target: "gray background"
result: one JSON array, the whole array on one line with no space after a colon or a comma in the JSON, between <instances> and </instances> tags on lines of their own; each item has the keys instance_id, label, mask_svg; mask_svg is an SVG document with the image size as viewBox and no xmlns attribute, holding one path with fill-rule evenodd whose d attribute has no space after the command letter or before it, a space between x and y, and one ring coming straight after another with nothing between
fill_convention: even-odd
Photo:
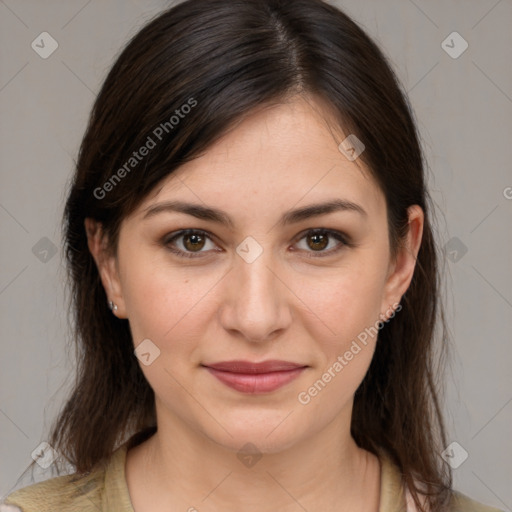
<instances>
[{"instance_id":1,"label":"gray background","mask_svg":"<svg viewBox=\"0 0 512 512\"><path fill-rule=\"evenodd\" d=\"M446 410L450 441L458 442L470 455L454 472L455 487L473 498L508 511L512 510L512 377L511 372L512 334L512 187L512 69L512 0L370 0L342 0L335 2L371 33L391 60L409 95L420 127L431 172L430 187L438 207L439 235L446 248L446 287L448 317L455 349L447 385ZM68 334L60 221L67 184L93 99L116 55L141 24L171 3L162 1L80 0L0 0L0 140L1 154L0 221L0 306L1 310L0 407L0 496L10 491L31 460L31 453L42 441L73 380L73 351L65 347ZM58 42L58 48L47 60L40 57L30 45L45 30ZM445 38L456 30L470 45L458 58L452 58L445 50L458 53L462 47L459 39ZM38 480L50 477L49 469L37 475ZM461 448L455 448L455 459L461 459Z\"/></svg>"}]
</instances>

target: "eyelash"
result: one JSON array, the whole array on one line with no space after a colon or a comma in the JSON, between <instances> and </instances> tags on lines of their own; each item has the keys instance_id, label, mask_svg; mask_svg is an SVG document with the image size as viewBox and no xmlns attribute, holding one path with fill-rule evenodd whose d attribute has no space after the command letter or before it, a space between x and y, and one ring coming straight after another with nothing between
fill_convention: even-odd
<instances>
[{"instance_id":1,"label":"eyelash","mask_svg":"<svg viewBox=\"0 0 512 512\"><path fill-rule=\"evenodd\" d=\"M338 252L343 249L344 246L348 247L352 247L352 245L344 234L337 231L324 228L314 228L303 232L297 242L301 240L310 234L325 234L341 242L337 247L328 251L307 251L305 252L312 253L305 257L311 258L326 257ZM172 247L172 243L179 238L187 235L196 234L202 235L213 242L212 237L205 231L198 229L185 229L172 234L170 238L167 235L162 241L162 245L168 249L171 252L181 257L192 258L203 257L201 251L195 253L183 251Z\"/></svg>"}]
</instances>

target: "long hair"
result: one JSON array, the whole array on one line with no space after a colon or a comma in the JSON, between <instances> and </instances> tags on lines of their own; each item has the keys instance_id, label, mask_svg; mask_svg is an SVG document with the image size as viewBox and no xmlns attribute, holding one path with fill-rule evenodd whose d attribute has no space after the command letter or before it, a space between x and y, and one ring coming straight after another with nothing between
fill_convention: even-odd
<instances>
[{"instance_id":1,"label":"long hair","mask_svg":"<svg viewBox=\"0 0 512 512\"><path fill-rule=\"evenodd\" d=\"M442 510L452 491L452 474L439 455L447 444L439 388L443 360L447 347L446 324L441 305L439 257L433 234L431 200L426 187L424 159L410 105L387 59L368 35L342 11L320 0L189 0L168 9L146 24L121 52L107 76L96 99L79 153L63 216L66 256L71 286L71 303L77 359L76 380L70 395L52 427L49 443L75 467L77 473L86 473L108 460L119 444L134 435L147 436L156 430L155 396L138 365L127 320L114 317L106 306L107 298L87 243L84 220L87 216L101 222L111 253L116 254L120 224L162 180L190 159L196 158L255 109L280 104L298 95L317 98L327 104L338 126L346 133L353 133L366 145L361 157L386 197L391 255L397 254L408 228L407 208L417 203L425 212L423 236L411 284L402 299L402 311L380 330L376 349L366 376L355 394L351 430L357 445L375 454L385 451L399 467L417 505L423 510L418 490L425 494L431 511ZM151 140L155 146L144 158L133 160L133 153Z\"/></svg>"}]
</instances>

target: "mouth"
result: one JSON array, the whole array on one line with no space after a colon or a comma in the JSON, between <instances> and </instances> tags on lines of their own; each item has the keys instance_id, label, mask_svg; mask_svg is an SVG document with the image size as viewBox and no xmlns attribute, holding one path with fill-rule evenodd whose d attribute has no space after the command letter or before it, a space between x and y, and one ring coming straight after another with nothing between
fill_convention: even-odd
<instances>
[{"instance_id":1,"label":"mouth","mask_svg":"<svg viewBox=\"0 0 512 512\"><path fill-rule=\"evenodd\" d=\"M251 394L258 394L272 392L282 387L301 375L301 373L309 366L287 361L282 361L274 360L257 363L237 360L238 361L228 361L205 365L200 365L205 368L222 383L240 392Z\"/></svg>"}]
</instances>

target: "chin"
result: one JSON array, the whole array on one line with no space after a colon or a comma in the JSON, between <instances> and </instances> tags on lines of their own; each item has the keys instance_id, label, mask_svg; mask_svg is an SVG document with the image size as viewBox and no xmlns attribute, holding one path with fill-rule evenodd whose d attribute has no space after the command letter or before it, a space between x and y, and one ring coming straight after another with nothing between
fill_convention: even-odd
<instances>
[{"instance_id":1,"label":"chin","mask_svg":"<svg viewBox=\"0 0 512 512\"><path fill-rule=\"evenodd\" d=\"M204 431L205 435L218 444L237 453L242 452L252 452L264 454L279 453L299 442L302 438L307 436L306 432L302 434L297 430L296 417L291 423L291 416L283 421L289 413L284 414L273 411L273 414L268 414L263 417L262 413L255 410L254 414L245 413L242 418L234 419L229 422L227 416L223 416L224 420L222 424L226 430L216 424L210 425L210 429Z\"/></svg>"}]
</instances>

